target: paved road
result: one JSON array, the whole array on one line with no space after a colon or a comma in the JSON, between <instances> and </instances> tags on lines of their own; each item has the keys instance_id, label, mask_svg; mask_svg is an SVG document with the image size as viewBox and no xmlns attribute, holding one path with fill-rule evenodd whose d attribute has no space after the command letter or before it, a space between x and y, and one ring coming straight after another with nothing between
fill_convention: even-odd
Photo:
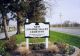
<instances>
[{"instance_id":1,"label":"paved road","mask_svg":"<svg viewBox=\"0 0 80 56\"><path fill-rule=\"evenodd\" d=\"M11 31L13 32L8 32L8 35L11 36L17 33L15 32L17 31ZM0 39L1 39L5 38L5 34L4 33L0 33Z\"/></svg>"},{"instance_id":2,"label":"paved road","mask_svg":"<svg viewBox=\"0 0 80 56\"><path fill-rule=\"evenodd\" d=\"M50 30L60 32L69 34L74 35L80 36L80 28L52 28L51 26Z\"/></svg>"}]
</instances>

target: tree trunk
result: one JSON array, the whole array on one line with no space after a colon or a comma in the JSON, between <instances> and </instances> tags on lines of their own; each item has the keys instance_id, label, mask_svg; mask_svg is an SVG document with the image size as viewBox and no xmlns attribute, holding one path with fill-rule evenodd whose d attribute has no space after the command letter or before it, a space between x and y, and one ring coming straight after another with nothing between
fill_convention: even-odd
<instances>
[{"instance_id":1,"label":"tree trunk","mask_svg":"<svg viewBox=\"0 0 80 56\"><path fill-rule=\"evenodd\" d=\"M3 22L4 26L3 24L4 28L5 38L8 39L9 38L8 33L8 31L6 21L7 17L5 16L3 16Z\"/></svg>"},{"instance_id":2,"label":"tree trunk","mask_svg":"<svg viewBox=\"0 0 80 56\"><path fill-rule=\"evenodd\" d=\"M15 34L20 34L21 32L21 27L20 29L21 24L22 14L21 13L23 12L19 11L17 13L17 33Z\"/></svg>"},{"instance_id":3,"label":"tree trunk","mask_svg":"<svg viewBox=\"0 0 80 56\"><path fill-rule=\"evenodd\" d=\"M20 26L19 19L17 19L17 33L15 34L20 34L21 33L20 30Z\"/></svg>"}]
</instances>

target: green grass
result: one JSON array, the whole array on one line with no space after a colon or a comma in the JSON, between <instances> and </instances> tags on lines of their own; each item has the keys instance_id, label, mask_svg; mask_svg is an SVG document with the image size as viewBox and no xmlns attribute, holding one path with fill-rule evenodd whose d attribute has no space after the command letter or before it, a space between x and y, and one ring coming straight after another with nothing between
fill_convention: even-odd
<instances>
[{"instance_id":1,"label":"green grass","mask_svg":"<svg viewBox=\"0 0 80 56\"><path fill-rule=\"evenodd\" d=\"M16 43L18 43L18 44L24 41L26 41L26 39L24 35L24 33L20 34L19 34L15 36L16 38ZM44 40L44 38L29 38L29 42L43 42Z\"/></svg>"},{"instance_id":2,"label":"green grass","mask_svg":"<svg viewBox=\"0 0 80 56\"><path fill-rule=\"evenodd\" d=\"M49 41L54 42L59 42L68 43L68 44L76 46L80 48L80 37L78 36L71 35L63 33L56 32L50 31L50 34ZM24 35L24 33L21 34L17 35L16 36L17 41L16 39L17 44L18 43L21 43L22 41L26 41ZM30 42L41 42L45 41L44 38L30 38Z\"/></svg>"},{"instance_id":3,"label":"green grass","mask_svg":"<svg viewBox=\"0 0 80 56\"><path fill-rule=\"evenodd\" d=\"M63 33L55 32L51 31L50 34L50 39L49 40L53 42L64 42L69 44L72 45L76 46L80 48L80 37L78 36L71 35Z\"/></svg>"},{"instance_id":4,"label":"green grass","mask_svg":"<svg viewBox=\"0 0 80 56\"><path fill-rule=\"evenodd\" d=\"M50 31L50 34L49 41L54 42L59 42L68 43L68 44L76 46L80 48L80 37L78 36L71 35L63 33L56 32ZM24 33L20 34L14 36L16 39L16 43L18 43L18 44L24 41L26 41L24 34ZM39 39L35 38L30 38L30 42L37 42L35 43L40 42L46 41L43 39L45 38L37 38ZM5 41L0 40L0 44L1 44Z\"/></svg>"}]
</instances>

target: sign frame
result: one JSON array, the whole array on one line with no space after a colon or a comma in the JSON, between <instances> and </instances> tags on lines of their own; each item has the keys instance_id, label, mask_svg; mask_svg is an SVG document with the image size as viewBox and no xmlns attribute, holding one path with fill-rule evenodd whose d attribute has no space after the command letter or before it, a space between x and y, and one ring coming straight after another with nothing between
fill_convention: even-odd
<instances>
[{"instance_id":1,"label":"sign frame","mask_svg":"<svg viewBox=\"0 0 80 56\"><path fill-rule=\"evenodd\" d=\"M49 24L49 36L43 36L43 37L27 37L25 36L25 38L49 38L50 37L50 23L49 22L40 22L38 23L38 22L32 22L32 23L35 23L37 26L39 23ZM26 22L24 26L24 32L25 32L25 26L26 24L31 24L31 22ZM25 35L25 34L24 34Z\"/></svg>"}]
</instances>

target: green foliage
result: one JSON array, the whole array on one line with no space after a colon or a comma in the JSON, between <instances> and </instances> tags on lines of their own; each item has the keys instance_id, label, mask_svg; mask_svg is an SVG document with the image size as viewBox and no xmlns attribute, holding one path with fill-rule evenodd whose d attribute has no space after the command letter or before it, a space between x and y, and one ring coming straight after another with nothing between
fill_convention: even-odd
<instances>
[{"instance_id":1,"label":"green foliage","mask_svg":"<svg viewBox=\"0 0 80 56\"><path fill-rule=\"evenodd\" d=\"M11 56L10 53L6 52L6 50L5 45L1 45L3 46L0 46L0 55L7 56Z\"/></svg>"},{"instance_id":2,"label":"green foliage","mask_svg":"<svg viewBox=\"0 0 80 56\"><path fill-rule=\"evenodd\" d=\"M45 8L46 10L44 3L41 3L44 1L40 0L30 0L28 11L27 14L29 20L30 18L30 22L45 22L45 17L44 19L45 12Z\"/></svg>"},{"instance_id":3,"label":"green foliage","mask_svg":"<svg viewBox=\"0 0 80 56\"><path fill-rule=\"evenodd\" d=\"M65 49L68 51L66 53L70 55L74 53L75 52L75 48L71 46L68 47L70 48Z\"/></svg>"},{"instance_id":4,"label":"green foliage","mask_svg":"<svg viewBox=\"0 0 80 56\"><path fill-rule=\"evenodd\" d=\"M10 55L7 51L6 53L5 41L6 40L0 40L0 55L6 56L10 56Z\"/></svg>"},{"instance_id":5,"label":"green foliage","mask_svg":"<svg viewBox=\"0 0 80 56\"><path fill-rule=\"evenodd\" d=\"M21 42L26 41L24 34L25 33L20 33L22 34L18 34L14 36L16 39L16 43L20 44Z\"/></svg>"},{"instance_id":6,"label":"green foliage","mask_svg":"<svg viewBox=\"0 0 80 56\"><path fill-rule=\"evenodd\" d=\"M10 39L9 37L9 41L8 39L5 44L6 50L10 52L11 51L15 50L17 47L16 42L14 41L16 41L15 37L11 37Z\"/></svg>"},{"instance_id":7,"label":"green foliage","mask_svg":"<svg viewBox=\"0 0 80 56\"><path fill-rule=\"evenodd\" d=\"M4 43L2 42L0 45L0 55L5 55L6 54L5 47Z\"/></svg>"}]
</instances>

